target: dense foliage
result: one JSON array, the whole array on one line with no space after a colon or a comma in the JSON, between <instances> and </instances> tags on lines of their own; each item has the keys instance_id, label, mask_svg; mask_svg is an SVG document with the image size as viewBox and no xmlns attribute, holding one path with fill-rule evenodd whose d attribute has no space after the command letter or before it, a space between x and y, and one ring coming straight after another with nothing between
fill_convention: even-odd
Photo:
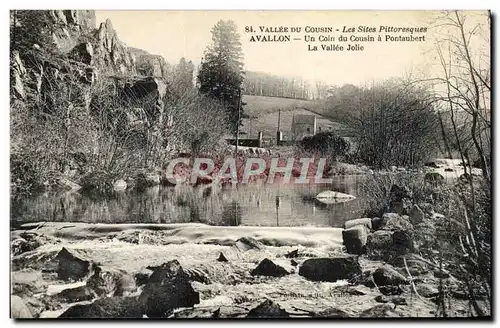
<instances>
[{"instance_id":1,"label":"dense foliage","mask_svg":"<svg viewBox=\"0 0 500 328\"><path fill-rule=\"evenodd\" d=\"M347 141L331 132L320 132L313 136L305 137L300 141L300 147L304 150L313 153L319 154L323 156L328 156L328 158L336 160L339 157L345 158L345 157L349 150L349 145Z\"/></svg>"}]
</instances>

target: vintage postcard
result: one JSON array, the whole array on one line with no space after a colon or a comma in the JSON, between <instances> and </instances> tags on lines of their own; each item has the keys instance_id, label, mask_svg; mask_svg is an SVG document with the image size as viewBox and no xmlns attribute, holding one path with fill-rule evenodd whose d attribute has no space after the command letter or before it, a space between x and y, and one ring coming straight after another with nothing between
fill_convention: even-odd
<instances>
[{"instance_id":1,"label":"vintage postcard","mask_svg":"<svg viewBox=\"0 0 500 328\"><path fill-rule=\"evenodd\" d=\"M423 318L492 318L491 81L491 12L486 11L188 11L10 10L10 314L14 319L81 318L175 319L322 318L340 319Z\"/></svg>"}]
</instances>

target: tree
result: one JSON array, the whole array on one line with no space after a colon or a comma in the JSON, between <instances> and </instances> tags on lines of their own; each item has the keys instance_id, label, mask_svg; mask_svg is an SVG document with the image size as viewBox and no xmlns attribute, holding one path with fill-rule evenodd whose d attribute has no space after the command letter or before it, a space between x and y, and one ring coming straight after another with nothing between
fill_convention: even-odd
<instances>
[{"instance_id":1,"label":"tree","mask_svg":"<svg viewBox=\"0 0 500 328\"><path fill-rule=\"evenodd\" d=\"M395 79L367 87L358 88L351 85L346 85L335 90L328 100L327 104L333 117L344 125L345 135L350 137L354 141L355 149L355 156L364 163L379 168L387 168L394 165L399 166L412 166L423 162L433 155L438 118L427 89L405 80Z\"/></svg>"},{"instance_id":2,"label":"tree","mask_svg":"<svg viewBox=\"0 0 500 328\"><path fill-rule=\"evenodd\" d=\"M444 109L448 110L452 127L452 135L461 159L467 177L468 185L463 185L461 190L457 191L458 200L456 205L449 208L457 208L460 213L455 217L465 227L455 248L453 268L458 268L453 273L466 285L469 301L478 316L488 315L491 311L491 254L492 250L491 201L491 69L490 46L491 17L489 12L444 11L436 20L435 29L437 34L436 51L440 66L439 75L430 80L438 81L434 89L438 90L436 99ZM473 179L471 159L482 169L483 180ZM487 294L483 303L477 296ZM445 315L445 301L440 305Z\"/></svg>"},{"instance_id":3,"label":"tree","mask_svg":"<svg viewBox=\"0 0 500 328\"><path fill-rule=\"evenodd\" d=\"M468 13L461 11L449 11L441 14L436 21L436 30L439 37L436 43L436 49L443 74L435 79L444 91L442 96L438 98L449 109L455 137L460 155L464 164L467 156L473 154L482 170L485 179L490 180L491 152L490 148L491 142L491 85L490 52L490 13ZM460 126L468 127L469 131L467 138L462 141L459 135ZM463 113L467 119L461 124L455 117Z\"/></svg>"},{"instance_id":4,"label":"tree","mask_svg":"<svg viewBox=\"0 0 500 328\"><path fill-rule=\"evenodd\" d=\"M173 79L172 83L174 92L176 92L179 97L189 92L193 89L193 80L194 66L191 61L187 62L184 57L180 59L179 64L175 65L173 69Z\"/></svg>"},{"instance_id":5,"label":"tree","mask_svg":"<svg viewBox=\"0 0 500 328\"><path fill-rule=\"evenodd\" d=\"M212 29L212 44L208 47L202 60L201 66L198 76L199 89L201 93L218 100L223 103L226 108L230 125L232 131L235 132L241 123L241 119L244 115L238 110L241 110L240 105L241 86L244 79L243 63L242 62L243 56L241 46L240 37L238 33L236 24L230 20L226 21L220 20Z\"/></svg>"}]
</instances>

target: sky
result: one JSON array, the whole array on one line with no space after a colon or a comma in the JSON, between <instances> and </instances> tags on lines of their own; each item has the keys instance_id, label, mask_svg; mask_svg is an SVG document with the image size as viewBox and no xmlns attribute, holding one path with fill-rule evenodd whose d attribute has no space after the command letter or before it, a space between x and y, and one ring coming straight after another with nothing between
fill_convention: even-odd
<instances>
[{"instance_id":1,"label":"sky","mask_svg":"<svg viewBox=\"0 0 500 328\"><path fill-rule=\"evenodd\" d=\"M315 36L324 35L338 36L343 27L369 26L378 28L382 25L400 27L428 27L434 13L427 11L192 11L96 11L96 19L97 25L110 18L119 38L129 46L143 49L153 54L162 55L169 63L177 63L182 56L196 64L200 62L204 51L211 41L211 28L221 19L234 21L238 27L243 49L245 69L283 76L299 76L314 83L319 80L330 84L341 85L348 83L359 85L402 75L416 71L425 75L430 66L429 62L433 60L430 54L434 43L431 32L426 33L426 42L378 42L364 43L365 50L336 52L326 51L308 51L308 43L303 40L306 34ZM301 38L287 43L269 42L250 42L251 35L270 35L266 33L245 33L245 27L251 27L257 32L259 26L274 27L301 27L301 33L294 33L290 36ZM334 33L305 33L306 26L315 27L333 27ZM332 42L313 42L319 45ZM343 42L344 48L349 43L357 42ZM355 33L364 37L367 33Z\"/></svg>"}]
</instances>

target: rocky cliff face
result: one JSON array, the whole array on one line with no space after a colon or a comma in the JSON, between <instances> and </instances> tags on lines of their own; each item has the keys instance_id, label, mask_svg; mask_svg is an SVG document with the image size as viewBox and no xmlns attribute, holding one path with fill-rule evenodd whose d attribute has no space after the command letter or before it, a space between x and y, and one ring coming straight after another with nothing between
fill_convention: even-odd
<instances>
[{"instance_id":1,"label":"rocky cliff face","mask_svg":"<svg viewBox=\"0 0 500 328\"><path fill-rule=\"evenodd\" d=\"M161 77L166 77L169 70L168 65L163 57L151 54L141 49L129 47L119 39L110 19L100 23L99 27L95 29L96 23L95 12L88 10L53 10L45 12L53 26L48 27L52 32L52 38L58 50L63 53L69 53L73 59L77 60L90 65L97 66L102 73L125 75L138 75Z\"/></svg>"},{"instance_id":2,"label":"rocky cliff face","mask_svg":"<svg viewBox=\"0 0 500 328\"><path fill-rule=\"evenodd\" d=\"M58 49L63 52L66 52L75 47L80 36L91 33L95 28L96 21L95 12L91 10L51 10L40 13L47 15L52 25L45 28L52 30L52 37L55 44Z\"/></svg>"},{"instance_id":3,"label":"rocky cliff face","mask_svg":"<svg viewBox=\"0 0 500 328\"><path fill-rule=\"evenodd\" d=\"M107 19L106 22L101 23L97 31L95 32L93 40L94 50L94 60L93 64L99 66L104 71L109 71L124 75L133 75L137 74L135 64L135 58L124 43L119 39L116 32L113 27L110 19Z\"/></svg>"},{"instance_id":4,"label":"rocky cliff face","mask_svg":"<svg viewBox=\"0 0 500 328\"><path fill-rule=\"evenodd\" d=\"M29 98L40 100L44 97L44 93L52 87L54 81L69 82L79 81L80 86L88 89L99 79L104 79L108 77L118 77L122 80L132 81L131 90L142 90L140 97L134 92L135 97L142 98L146 91L158 100L155 104L156 109L162 105L161 98L166 94L166 82L169 67L163 57L150 54L143 50L129 47L119 39L118 35L109 19L102 23L96 28L95 12L90 10L52 10L36 12L36 15L45 15L39 21L44 23L31 27L41 29L49 38L32 46L33 50L29 53L20 53L14 50L11 55L11 93L14 99L23 101ZM11 18L11 27L21 24L33 24L33 20L19 19L13 23ZM154 86L158 87L153 90L149 90ZM15 37L23 38L22 34ZM55 48L56 55L53 54ZM128 94L126 89L124 94Z\"/></svg>"},{"instance_id":5,"label":"rocky cliff face","mask_svg":"<svg viewBox=\"0 0 500 328\"><path fill-rule=\"evenodd\" d=\"M162 56L154 55L150 54L142 49L132 48L128 48L131 53L135 58L136 68L138 74L146 76L163 77L167 78L172 69Z\"/></svg>"}]
</instances>

